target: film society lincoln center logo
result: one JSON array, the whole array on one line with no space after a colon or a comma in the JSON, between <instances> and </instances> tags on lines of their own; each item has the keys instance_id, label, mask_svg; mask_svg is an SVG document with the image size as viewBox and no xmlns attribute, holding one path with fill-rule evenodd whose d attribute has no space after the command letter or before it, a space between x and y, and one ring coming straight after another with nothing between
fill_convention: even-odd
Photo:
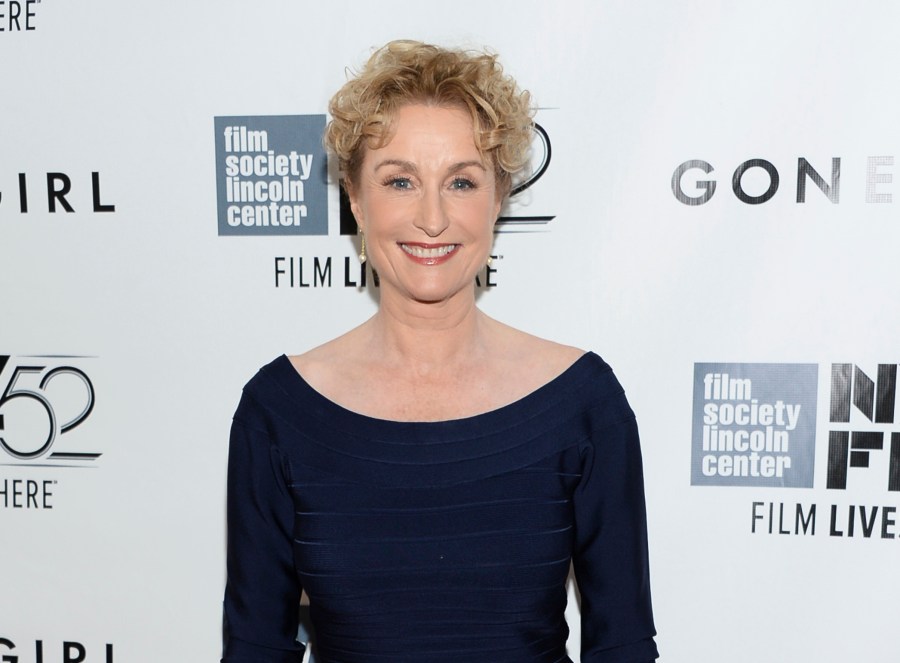
<instances>
[{"instance_id":1,"label":"film society lincoln center logo","mask_svg":"<svg viewBox=\"0 0 900 663\"><path fill-rule=\"evenodd\" d=\"M322 140L325 124L325 115L293 115L289 116L247 116L215 117L218 235L327 235L328 227L327 164Z\"/></svg>"},{"instance_id":2,"label":"film society lincoln center logo","mask_svg":"<svg viewBox=\"0 0 900 663\"><path fill-rule=\"evenodd\" d=\"M696 363L694 375L691 484L720 486L813 487L815 451L818 365L807 364Z\"/></svg>"}]
</instances>

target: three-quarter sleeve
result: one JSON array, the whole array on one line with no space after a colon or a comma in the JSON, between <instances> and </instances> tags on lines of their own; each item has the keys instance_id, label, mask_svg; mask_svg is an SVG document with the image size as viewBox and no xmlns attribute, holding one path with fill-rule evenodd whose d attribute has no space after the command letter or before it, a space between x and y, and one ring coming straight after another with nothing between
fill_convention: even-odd
<instances>
[{"instance_id":1,"label":"three-quarter sleeve","mask_svg":"<svg viewBox=\"0 0 900 663\"><path fill-rule=\"evenodd\" d=\"M245 393L234 417L230 439L227 482L227 581L224 603L224 646L222 663L301 663L305 648L297 640L301 587L294 569L292 547L294 508L289 489L289 467L267 432L265 420L260 407Z\"/></svg>"},{"instance_id":2,"label":"three-quarter sleeve","mask_svg":"<svg viewBox=\"0 0 900 663\"><path fill-rule=\"evenodd\" d=\"M605 404L592 420L592 438L582 446L583 473L574 498L576 532L573 562L576 580L581 597L581 663L648 663L658 658L651 605L643 476L637 424L618 383L612 378L618 393L604 395Z\"/></svg>"}]
</instances>

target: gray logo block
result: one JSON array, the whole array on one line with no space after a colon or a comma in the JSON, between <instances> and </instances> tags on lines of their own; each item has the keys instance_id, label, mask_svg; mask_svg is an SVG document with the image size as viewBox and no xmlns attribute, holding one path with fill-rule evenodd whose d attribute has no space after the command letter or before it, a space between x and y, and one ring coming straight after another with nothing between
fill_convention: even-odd
<instances>
[{"instance_id":1,"label":"gray logo block","mask_svg":"<svg viewBox=\"0 0 900 663\"><path fill-rule=\"evenodd\" d=\"M215 130L218 228L218 235L328 235L327 161L322 141L325 125L325 115L292 115L288 116L246 116L214 117Z\"/></svg>"},{"instance_id":2,"label":"gray logo block","mask_svg":"<svg viewBox=\"0 0 900 663\"><path fill-rule=\"evenodd\" d=\"M694 373L691 485L777 487L813 487L814 477L818 365L812 364L696 363Z\"/></svg>"}]
</instances>

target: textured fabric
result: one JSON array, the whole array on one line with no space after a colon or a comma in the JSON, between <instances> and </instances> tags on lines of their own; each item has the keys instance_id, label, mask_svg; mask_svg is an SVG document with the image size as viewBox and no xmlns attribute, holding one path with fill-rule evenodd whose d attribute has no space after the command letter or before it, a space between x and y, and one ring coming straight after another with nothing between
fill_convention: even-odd
<instances>
[{"instance_id":1,"label":"textured fabric","mask_svg":"<svg viewBox=\"0 0 900 663\"><path fill-rule=\"evenodd\" d=\"M589 352L554 380L516 402L485 414L451 421L411 423L376 419L348 411L310 388L284 355L263 368L246 386L233 423L228 471L228 580L225 599L226 643L223 661L230 663L301 661L303 647L295 641L300 587L309 595L319 663L504 663L566 663L565 582L572 561L582 600L582 662L646 663L657 658L650 601L641 460L635 418L611 369L596 355Z\"/></svg>"}]
</instances>

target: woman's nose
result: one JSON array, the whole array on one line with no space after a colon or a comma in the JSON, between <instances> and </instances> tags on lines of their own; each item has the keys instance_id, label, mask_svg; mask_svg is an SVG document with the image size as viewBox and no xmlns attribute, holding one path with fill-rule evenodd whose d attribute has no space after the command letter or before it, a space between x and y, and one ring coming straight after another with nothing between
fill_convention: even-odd
<instances>
[{"instance_id":1,"label":"woman's nose","mask_svg":"<svg viewBox=\"0 0 900 663\"><path fill-rule=\"evenodd\" d=\"M426 233L430 237L437 237L448 227L449 221L439 189L426 190L419 208L415 225Z\"/></svg>"}]
</instances>

